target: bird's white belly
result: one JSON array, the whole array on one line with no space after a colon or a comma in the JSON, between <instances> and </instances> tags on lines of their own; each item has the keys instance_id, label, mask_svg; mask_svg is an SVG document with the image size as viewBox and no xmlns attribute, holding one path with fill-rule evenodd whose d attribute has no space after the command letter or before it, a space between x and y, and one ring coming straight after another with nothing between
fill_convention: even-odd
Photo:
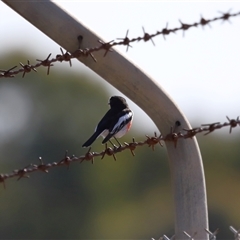
<instances>
[{"instance_id":1,"label":"bird's white belly","mask_svg":"<svg viewBox=\"0 0 240 240\"><path fill-rule=\"evenodd\" d=\"M124 135L125 135L128 130L128 126L126 124L121 130L114 135L116 138L120 138Z\"/></svg>"},{"instance_id":2,"label":"bird's white belly","mask_svg":"<svg viewBox=\"0 0 240 240\"><path fill-rule=\"evenodd\" d=\"M120 138L124 135L125 135L128 130L128 128L126 124L120 131L116 133L113 137ZM101 134L101 135L104 139L109 133L109 130L104 130Z\"/></svg>"}]
</instances>

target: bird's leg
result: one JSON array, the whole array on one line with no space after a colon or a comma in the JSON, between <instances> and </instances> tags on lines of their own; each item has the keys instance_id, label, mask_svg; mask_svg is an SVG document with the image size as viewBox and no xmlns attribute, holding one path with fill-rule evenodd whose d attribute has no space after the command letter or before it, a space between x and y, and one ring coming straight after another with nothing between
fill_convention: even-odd
<instances>
[{"instance_id":1,"label":"bird's leg","mask_svg":"<svg viewBox=\"0 0 240 240\"><path fill-rule=\"evenodd\" d=\"M112 145L114 148L119 148L112 142L109 138L109 141Z\"/></svg>"},{"instance_id":2,"label":"bird's leg","mask_svg":"<svg viewBox=\"0 0 240 240\"><path fill-rule=\"evenodd\" d=\"M122 147L122 144L118 141L116 137L114 137L115 141L119 144L119 147Z\"/></svg>"}]
</instances>

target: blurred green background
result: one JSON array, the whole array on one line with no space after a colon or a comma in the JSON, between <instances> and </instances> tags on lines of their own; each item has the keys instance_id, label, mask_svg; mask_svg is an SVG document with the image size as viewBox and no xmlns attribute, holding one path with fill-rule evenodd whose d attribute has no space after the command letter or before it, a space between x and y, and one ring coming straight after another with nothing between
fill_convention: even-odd
<instances>
[{"instance_id":1,"label":"blurred green background","mask_svg":"<svg viewBox=\"0 0 240 240\"><path fill-rule=\"evenodd\" d=\"M145 146L137 149L135 158L127 151L117 155L116 163L111 157L106 157L102 160L96 158L93 165L89 162L71 164L69 170L65 167L54 168L47 174L39 172L31 174L30 179L10 179L6 181L6 190L0 185L0 239L145 239L158 238L164 234L171 236L174 231L174 216L170 177L166 151L158 145L154 151ZM22 78L20 74L14 78L0 79L0 150L1 165L0 173L8 173L15 169L21 168L31 163L38 164L38 157L42 156L44 163L62 160L66 149L70 154L83 155L87 150L80 147L92 133L96 124L100 118L108 109L107 100L113 93L106 83L84 72L78 73L69 67L67 63L56 63L47 77L45 68L38 68L38 73L31 73ZM228 135L228 130L221 130L208 136L198 135L198 139L204 162L208 197L210 230L220 229L217 239L234 239L229 229L230 224L238 228L240 224L239 204L240 190L240 163L239 134ZM34 64L36 56L27 56L15 50L13 54L0 56L0 68L7 69L15 65L20 61L24 63L25 59L30 59ZM121 141L130 141L133 135L137 141L145 139L144 134L153 135L153 132L135 117L134 122L135 126ZM98 139L93 146L93 151L100 151L103 147ZM190 124L197 126L202 122ZM240 129L233 129L234 133ZM80 63L74 62L75 66Z\"/></svg>"}]
</instances>

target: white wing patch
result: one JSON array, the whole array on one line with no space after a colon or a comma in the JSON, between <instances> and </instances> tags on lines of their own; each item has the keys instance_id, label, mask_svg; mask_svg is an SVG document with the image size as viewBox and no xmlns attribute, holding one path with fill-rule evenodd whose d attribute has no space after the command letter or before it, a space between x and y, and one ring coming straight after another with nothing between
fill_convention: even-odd
<instances>
[{"instance_id":1,"label":"white wing patch","mask_svg":"<svg viewBox=\"0 0 240 240\"><path fill-rule=\"evenodd\" d=\"M107 129L103 131L100 135L104 138L109 134L109 131Z\"/></svg>"},{"instance_id":2,"label":"white wing patch","mask_svg":"<svg viewBox=\"0 0 240 240\"><path fill-rule=\"evenodd\" d=\"M127 113L121 117L120 117L118 121L111 132L110 133L112 134L117 133L114 136L118 138L122 137L128 130L129 128L128 123L132 120L133 116L133 111L132 113L131 111Z\"/></svg>"}]
</instances>

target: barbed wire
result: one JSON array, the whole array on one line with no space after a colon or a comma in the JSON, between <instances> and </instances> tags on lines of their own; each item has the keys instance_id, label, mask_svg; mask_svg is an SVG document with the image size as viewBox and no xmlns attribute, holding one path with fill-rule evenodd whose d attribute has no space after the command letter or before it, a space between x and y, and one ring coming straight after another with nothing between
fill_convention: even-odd
<instances>
[{"instance_id":1,"label":"barbed wire","mask_svg":"<svg viewBox=\"0 0 240 240\"><path fill-rule=\"evenodd\" d=\"M63 159L58 162L44 164L42 158L39 157L40 164L31 164L28 166L21 169L17 169L8 174L0 174L0 183L3 183L5 189L5 182L7 179L17 177L18 180L24 177L30 177L27 175L33 172L40 171L47 173L49 169L58 166L69 165L74 162L90 161L93 163L95 157L101 157L102 160L106 155L111 156L116 160L116 154L126 150L130 150L132 155L135 155L134 150L140 146L147 145L154 150L155 145L159 143L162 147L164 141L169 141L173 142L175 147L177 147L177 143L180 138L186 139L191 138L200 133L205 132L206 135L220 128L229 126L230 128L229 132L231 133L233 128L240 125L239 117L236 119L231 119L227 117L228 122L222 123L222 124L218 122L209 124L204 124L199 127L191 129L183 129L183 131L175 132L175 127L181 125L180 121L176 121L175 126L170 129L170 133L165 136L155 134L153 137L146 136L145 141L136 142L134 138L130 143L124 143L124 145L117 147L115 146L112 148L105 145L105 149L101 152L92 152L90 147L85 155L78 157L74 156L69 156L67 150ZM118 38L119 41L112 40L112 41L105 43L101 40L97 40L101 45L92 48L78 49L73 53L65 52L60 47L61 53L54 58L50 59L51 55L50 53L45 60L35 59L39 62L34 65L31 65L29 60L27 60L27 64L20 63L21 68L17 70L13 71L17 66L15 66L7 70L0 70L0 77L14 77L16 74L23 73L22 77L24 77L26 73L33 71L37 72L37 68L41 66L47 67L47 74L50 74L50 67L54 66L53 63L67 61L72 67L71 59L83 56L87 57L90 55L95 62L97 61L93 54L95 51L105 50L104 57L107 53L112 51L111 47L118 45L123 45L127 46L127 51L131 43L142 41L146 42L151 40L154 46L155 44L152 38L161 35L165 38L166 35L182 30L183 33L193 27L210 25L210 23L220 20L227 21L232 17L240 16L240 12L232 13L229 11L225 13L220 13L221 16L210 19L200 18L200 21L192 24L187 24L179 20L181 26L173 29L168 29L168 23L162 30L152 34L147 33L143 27L144 36L130 39L128 37L128 29L125 38ZM83 40L82 36L78 36L79 44Z\"/></svg>"},{"instance_id":2,"label":"barbed wire","mask_svg":"<svg viewBox=\"0 0 240 240\"><path fill-rule=\"evenodd\" d=\"M205 230L209 236L209 240L216 240L217 238L217 234L219 233L219 229L217 229L213 232L209 231L211 230L206 229ZM240 230L237 230L232 226L229 227L230 231L234 234L234 240L240 240ZM190 240L194 240L195 235L197 234L196 232L192 235L188 233L185 231L183 231L184 235ZM170 238L165 235L164 235L158 239L161 240L175 240L175 235L174 235ZM153 238L151 238L151 240L156 240Z\"/></svg>"},{"instance_id":3,"label":"barbed wire","mask_svg":"<svg viewBox=\"0 0 240 240\"><path fill-rule=\"evenodd\" d=\"M0 70L0 78L14 78L17 74L22 73L22 77L24 77L26 73L29 73L33 71L37 72L37 68L41 66L47 67L47 75L49 75L51 66L52 67L54 62L62 62L64 61L69 62L70 66L72 66L71 59L90 56L97 63L97 59L94 57L93 53L104 49L104 56L106 56L108 52L110 52L113 50L111 48L115 46L120 45L126 46L126 52L129 48L133 46L129 44L142 41L147 42L150 40L153 44L155 46L153 39L158 36L162 35L165 40L167 35L178 32L179 31L183 31L183 36L185 32L191 28L201 26L203 27L212 23L219 20L226 21L230 21L230 18L240 16L240 12L232 13L231 14L229 9L229 11L224 13L220 12L220 17L215 17L211 19L206 19L201 16L200 21L190 24L183 23L180 19L180 27L172 28L168 28L168 22L165 28L152 34L147 33L142 26L143 31L143 35L135 38L130 39L128 36L129 30L127 30L125 37L121 38L117 38L117 40L112 40L108 42L103 42L102 40L98 40L99 45L98 46L82 49L80 48L72 53L67 52L63 52L62 48L60 48L61 54L57 54L55 58L51 58L51 52L45 60L36 59L37 63L32 65L28 59L27 64L19 63L21 68L14 70L17 66L12 67L7 70ZM80 44L83 39L83 36L79 36L78 40Z\"/></svg>"},{"instance_id":4,"label":"barbed wire","mask_svg":"<svg viewBox=\"0 0 240 240\"><path fill-rule=\"evenodd\" d=\"M6 188L5 181L11 178L17 177L17 181L23 178L27 178L30 176L28 174L38 171L48 173L49 169L60 166L65 166L69 167L71 163L76 162L90 161L90 162L94 163L94 158L99 157L102 159L106 156L112 156L115 161L117 160L116 155L118 153L126 150L130 150L132 156L135 156L135 149L142 146L147 145L153 150L158 143L161 146L163 146L163 142L173 142L174 146L177 147L177 143L179 139L183 138L184 139L192 138L200 133L204 133L204 135L208 135L214 131L220 129L224 127L229 127L229 133L232 134L232 129L240 125L239 116L235 119L231 119L227 116L228 121L223 123L217 122L216 123L204 124L199 127L194 128L190 129L183 129L179 132L175 132L175 129L182 125L179 121L175 121L175 126L171 128L169 133L165 136L158 136L154 132L154 136L150 137L146 134L146 139L138 142L133 138L132 142L128 143L124 142L124 145L109 147L105 143L105 149L100 152L92 152L90 147L87 152L87 153L81 156L77 157L75 155L69 156L66 150L64 157L58 162L46 163L44 165L43 160L40 156L39 158L40 164L30 164L23 168L14 170L10 173L3 174L2 172L0 175L0 183L3 183L4 188Z\"/></svg>"}]
</instances>

